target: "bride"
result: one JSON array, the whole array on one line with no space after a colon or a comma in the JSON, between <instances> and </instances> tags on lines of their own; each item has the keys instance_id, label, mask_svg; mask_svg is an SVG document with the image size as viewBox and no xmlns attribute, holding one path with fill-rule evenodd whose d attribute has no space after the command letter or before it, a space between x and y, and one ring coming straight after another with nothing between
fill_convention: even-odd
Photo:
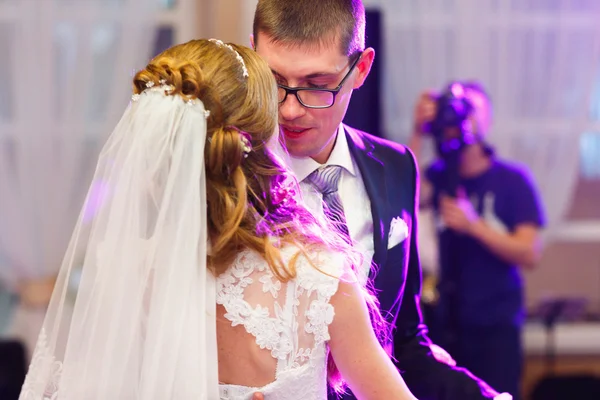
<instances>
[{"instance_id":1,"label":"bride","mask_svg":"<svg viewBox=\"0 0 600 400\"><path fill-rule=\"evenodd\" d=\"M134 77L132 101L102 151L92 185L69 245L23 389L20 399L154 400L249 399L254 392L261 392L267 400L326 399L327 383L340 392L347 384L360 399L414 399L380 343L388 332L371 295L356 282L353 266L361 265L359 257L326 224L312 216L297 200L295 183L276 156L277 99L275 82L267 65L251 49L212 40L196 40L172 47L156 57Z\"/></svg>"}]
</instances>

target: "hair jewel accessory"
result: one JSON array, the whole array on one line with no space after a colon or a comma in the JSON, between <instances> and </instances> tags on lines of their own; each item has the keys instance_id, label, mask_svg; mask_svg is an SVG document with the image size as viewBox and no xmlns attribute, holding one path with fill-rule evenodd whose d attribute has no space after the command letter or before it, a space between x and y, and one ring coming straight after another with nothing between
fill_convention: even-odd
<instances>
[{"instance_id":1,"label":"hair jewel accessory","mask_svg":"<svg viewBox=\"0 0 600 400\"><path fill-rule=\"evenodd\" d=\"M173 86L165 84L161 84L161 86L155 88L150 90L150 92L161 92L165 96L169 96L170 92L174 90ZM141 94L147 93L148 89L147 89L142 92L131 95L131 101L136 102L140 100ZM193 106L197 104L197 99L189 99L185 102L187 106ZM204 110L202 111L204 115L205 119L208 119L210 115L210 110ZM246 152L247 145L245 145L244 149ZM198 101L202 103L199 99ZM248 152L252 149L250 148Z\"/></svg>"},{"instance_id":2,"label":"hair jewel accessory","mask_svg":"<svg viewBox=\"0 0 600 400\"><path fill-rule=\"evenodd\" d=\"M248 133L243 131L239 131L240 135L240 139L241 141L244 154L244 158L247 158L249 154L252 150L251 138L249 134Z\"/></svg>"},{"instance_id":3,"label":"hair jewel accessory","mask_svg":"<svg viewBox=\"0 0 600 400\"><path fill-rule=\"evenodd\" d=\"M249 153L252 151L251 137L249 133L245 132L234 126L227 126L226 129L231 129L237 131L240 135L240 139L242 146L244 154L244 158L247 158Z\"/></svg>"},{"instance_id":4,"label":"hair jewel accessory","mask_svg":"<svg viewBox=\"0 0 600 400\"><path fill-rule=\"evenodd\" d=\"M247 68L244 60L241 56L238 51L234 49L231 45L225 43L218 39L209 39L209 41L214 43L218 46L227 48L236 54L236 59L240 62L241 66L242 64L243 76L247 78L249 76Z\"/></svg>"},{"instance_id":5,"label":"hair jewel accessory","mask_svg":"<svg viewBox=\"0 0 600 400\"><path fill-rule=\"evenodd\" d=\"M131 97L132 102L138 102L142 94L150 92L159 92L165 96L169 96L175 88L173 85L167 84L167 81L165 79L161 79L158 86L155 86L155 84L152 80L145 83L146 88L140 93L133 94ZM197 104L196 99L189 98L185 103L189 106L193 106ZM210 110L204 110L203 112L206 119L210 116Z\"/></svg>"},{"instance_id":6,"label":"hair jewel accessory","mask_svg":"<svg viewBox=\"0 0 600 400\"><path fill-rule=\"evenodd\" d=\"M133 94L131 97L132 101L137 102L140 98L141 94L148 92L148 91L153 92L164 92L163 94L166 96L170 95L169 91L170 92L174 90L174 86L167 84L165 79L160 79L157 87L154 81L149 81L145 83L146 88L141 93Z\"/></svg>"},{"instance_id":7,"label":"hair jewel accessory","mask_svg":"<svg viewBox=\"0 0 600 400\"><path fill-rule=\"evenodd\" d=\"M188 107L190 107L194 106L198 104L202 104L203 106L203 102L200 99L196 98L190 98L186 101L185 102ZM205 119L208 119L210 115L210 110L203 109L202 111L204 115ZM169 94L165 92L165 95ZM171 89L169 90L173 90L172 86Z\"/></svg>"},{"instance_id":8,"label":"hair jewel accessory","mask_svg":"<svg viewBox=\"0 0 600 400\"><path fill-rule=\"evenodd\" d=\"M164 78L159 80L159 85L155 87L155 83L153 81L149 81L145 83L146 88L140 93L133 94L131 97L132 102L138 102L142 94L151 92L155 92L163 94L165 96L169 96L175 88L173 85L167 84L167 82ZM195 106L198 102L203 103L198 99L189 98L188 101L184 100L187 106ZM207 120L210 115L210 110L203 110L204 115Z\"/></svg>"},{"instance_id":9,"label":"hair jewel accessory","mask_svg":"<svg viewBox=\"0 0 600 400\"><path fill-rule=\"evenodd\" d=\"M242 135L240 139L241 139L242 144L244 153L244 158L247 158L249 154L252 150L251 144L249 140L246 136Z\"/></svg>"},{"instance_id":10,"label":"hair jewel accessory","mask_svg":"<svg viewBox=\"0 0 600 400\"><path fill-rule=\"evenodd\" d=\"M284 179L275 183L271 190L271 198L273 204L279 207L293 207L297 206L296 199L296 191L293 184L286 179Z\"/></svg>"}]
</instances>

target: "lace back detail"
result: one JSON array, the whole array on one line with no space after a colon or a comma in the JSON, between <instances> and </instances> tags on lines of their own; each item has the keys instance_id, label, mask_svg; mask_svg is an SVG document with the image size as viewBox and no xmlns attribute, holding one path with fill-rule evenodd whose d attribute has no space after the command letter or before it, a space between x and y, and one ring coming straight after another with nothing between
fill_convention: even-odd
<instances>
[{"instance_id":1,"label":"lace back detail","mask_svg":"<svg viewBox=\"0 0 600 400\"><path fill-rule=\"evenodd\" d=\"M283 284L274 276L265 260L256 253L248 251L241 254L230 268L217 279L217 303L224 306L226 311L225 316L233 326L242 325L248 333L254 336L259 347L270 351L271 356L277 360L277 370L275 374L277 380L286 375L297 376L294 371L307 370L313 377L318 376L318 380L322 382L322 389L326 391L326 358L328 350L326 344L329 339L328 325L333 321L334 310L329 301L338 289L338 277L341 273L341 259L328 253L317 253L313 261L323 272L314 268L302 254L298 257L296 263L297 278ZM298 248L286 248L282 252L285 262L289 262L298 251Z\"/></svg>"}]
</instances>

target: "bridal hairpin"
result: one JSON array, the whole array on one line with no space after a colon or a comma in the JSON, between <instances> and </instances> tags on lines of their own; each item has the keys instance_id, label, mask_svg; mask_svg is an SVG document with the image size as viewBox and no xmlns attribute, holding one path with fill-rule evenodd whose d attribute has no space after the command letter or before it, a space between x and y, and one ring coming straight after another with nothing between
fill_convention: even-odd
<instances>
[{"instance_id":1,"label":"bridal hairpin","mask_svg":"<svg viewBox=\"0 0 600 400\"><path fill-rule=\"evenodd\" d=\"M234 126L228 126L227 129L231 129L236 131L238 132L240 136L240 140L244 154L244 158L247 158L249 154L252 150L251 137L249 133L245 132Z\"/></svg>"}]
</instances>

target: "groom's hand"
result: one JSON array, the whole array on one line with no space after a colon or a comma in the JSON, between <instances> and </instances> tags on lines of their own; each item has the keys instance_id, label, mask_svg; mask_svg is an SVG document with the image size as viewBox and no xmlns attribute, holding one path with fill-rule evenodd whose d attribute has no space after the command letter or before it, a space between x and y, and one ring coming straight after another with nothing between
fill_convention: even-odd
<instances>
[{"instance_id":1,"label":"groom's hand","mask_svg":"<svg viewBox=\"0 0 600 400\"><path fill-rule=\"evenodd\" d=\"M263 394L259 392L255 392L253 395L252 400L264 400L264 396Z\"/></svg>"}]
</instances>

